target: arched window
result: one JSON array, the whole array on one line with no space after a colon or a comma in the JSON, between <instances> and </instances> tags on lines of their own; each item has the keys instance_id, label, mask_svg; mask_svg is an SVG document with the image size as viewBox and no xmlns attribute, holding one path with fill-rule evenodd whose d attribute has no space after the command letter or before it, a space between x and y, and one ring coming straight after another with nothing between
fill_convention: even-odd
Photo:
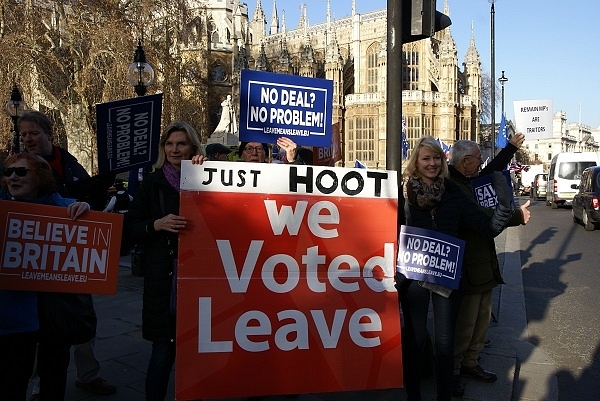
<instances>
[{"instance_id":1,"label":"arched window","mask_svg":"<svg viewBox=\"0 0 600 401\"><path fill-rule=\"evenodd\" d=\"M208 24L207 28L210 36L210 39L211 43L215 43L215 44L219 42L219 36L214 19L213 21L212 19L208 21Z\"/></svg>"},{"instance_id":2,"label":"arched window","mask_svg":"<svg viewBox=\"0 0 600 401\"><path fill-rule=\"evenodd\" d=\"M403 52L403 73L402 77L403 81L402 88L404 90L418 90L419 72L419 53L417 48L414 45L411 50Z\"/></svg>"},{"instance_id":3,"label":"arched window","mask_svg":"<svg viewBox=\"0 0 600 401\"><path fill-rule=\"evenodd\" d=\"M380 47L379 43L373 43L367 50L366 57L367 55L367 92L378 92L378 52Z\"/></svg>"}]
</instances>

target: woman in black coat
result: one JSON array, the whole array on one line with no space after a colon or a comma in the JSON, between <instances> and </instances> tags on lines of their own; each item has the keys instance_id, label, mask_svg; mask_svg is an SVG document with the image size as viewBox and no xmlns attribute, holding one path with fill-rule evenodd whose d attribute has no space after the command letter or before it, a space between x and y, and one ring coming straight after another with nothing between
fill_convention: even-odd
<instances>
[{"instance_id":1,"label":"woman in black coat","mask_svg":"<svg viewBox=\"0 0 600 401\"><path fill-rule=\"evenodd\" d=\"M500 204L491 216L480 210L472 199L448 179L448 168L444 153L433 137L424 137L418 141L410 156L404 175L403 190L399 200L399 218L401 224L437 231L458 238L461 227L467 227L483 236L492 238L499 234L507 223L512 213L510 192L504 182L505 190L495 187ZM444 295L431 291L418 281L408 279L398 271L396 281L403 318L403 362L405 387L409 401L421 401L420 384L425 351L428 312L430 300L433 306L435 363L435 371L438 401L450 401L452 392L454 327L459 301L457 291L452 291ZM500 176L493 178L495 184L504 179Z\"/></svg>"},{"instance_id":2,"label":"woman in black coat","mask_svg":"<svg viewBox=\"0 0 600 401\"><path fill-rule=\"evenodd\" d=\"M142 320L142 330L143 338L152 342L152 351L146 375L146 400L151 401L165 399L171 371L175 360L175 317L172 309L172 292L174 268L177 261L178 234L186 225L186 218L179 215L179 192L181 161L190 159L203 151L198 136L192 127L185 122L175 121L168 126L161 136L158 158L155 171L145 177L135 194L125 219L125 225L133 240L145 250L144 262L145 266Z\"/></svg>"}]
</instances>

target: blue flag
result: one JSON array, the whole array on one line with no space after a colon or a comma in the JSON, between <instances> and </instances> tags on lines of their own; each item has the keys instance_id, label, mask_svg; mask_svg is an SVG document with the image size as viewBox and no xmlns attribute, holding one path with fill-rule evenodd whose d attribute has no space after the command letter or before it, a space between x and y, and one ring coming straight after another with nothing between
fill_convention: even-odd
<instances>
[{"instance_id":1,"label":"blue flag","mask_svg":"<svg viewBox=\"0 0 600 401\"><path fill-rule=\"evenodd\" d=\"M498 148L504 148L508 145L509 141L507 130L505 117L503 113L501 120L497 136L495 142L495 146Z\"/></svg>"},{"instance_id":2,"label":"blue flag","mask_svg":"<svg viewBox=\"0 0 600 401\"><path fill-rule=\"evenodd\" d=\"M409 143L407 140L406 135L406 131L407 127L406 122L404 115L402 115L402 129L401 138L402 144L401 142L402 150L402 158L405 159L408 157Z\"/></svg>"},{"instance_id":3,"label":"blue flag","mask_svg":"<svg viewBox=\"0 0 600 401\"><path fill-rule=\"evenodd\" d=\"M357 159L356 158L354 168L361 168L365 169L367 168L365 164L364 164Z\"/></svg>"}]
</instances>

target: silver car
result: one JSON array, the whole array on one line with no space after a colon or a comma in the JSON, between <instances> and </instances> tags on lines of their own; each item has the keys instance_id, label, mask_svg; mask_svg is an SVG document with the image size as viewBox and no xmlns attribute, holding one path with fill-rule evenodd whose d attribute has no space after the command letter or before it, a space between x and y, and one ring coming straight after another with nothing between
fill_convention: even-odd
<instances>
[{"instance_id":1,"label":"silver car","mask_svg":"<svg viewBox=\"0 0 600 401\"><path fill-rule=\"evenodd\" d=\"M546 173L541 174L536 174L532 183L531 190L531 197L535 200L546 199L546 190L548 174Z\"/></svg>"}]
</instances>

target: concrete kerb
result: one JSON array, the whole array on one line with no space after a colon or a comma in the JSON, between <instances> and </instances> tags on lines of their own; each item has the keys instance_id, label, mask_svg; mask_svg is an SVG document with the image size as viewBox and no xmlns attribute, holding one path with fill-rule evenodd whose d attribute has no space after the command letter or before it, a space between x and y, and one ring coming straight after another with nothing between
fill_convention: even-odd
<instances>
[{"instance_id":1,"label":"concrete kerb","mask_svg":"<svg viewBox=\"0 0 600 401\"><path fill-rule=\"evenodd\" d=\"M500 291L500 300L498 308L498 324L490 329L507 340L516 355L516 364L514 374L511 400L516 401L536 400L553 401L558 400L558 386L554 361L540 348L529 342L522 275L522 267L520 255L520 239L518 227L507 228L503 234L505 238L503 273L505 284L499 287Z\"/></svg>"}]
</instances>

